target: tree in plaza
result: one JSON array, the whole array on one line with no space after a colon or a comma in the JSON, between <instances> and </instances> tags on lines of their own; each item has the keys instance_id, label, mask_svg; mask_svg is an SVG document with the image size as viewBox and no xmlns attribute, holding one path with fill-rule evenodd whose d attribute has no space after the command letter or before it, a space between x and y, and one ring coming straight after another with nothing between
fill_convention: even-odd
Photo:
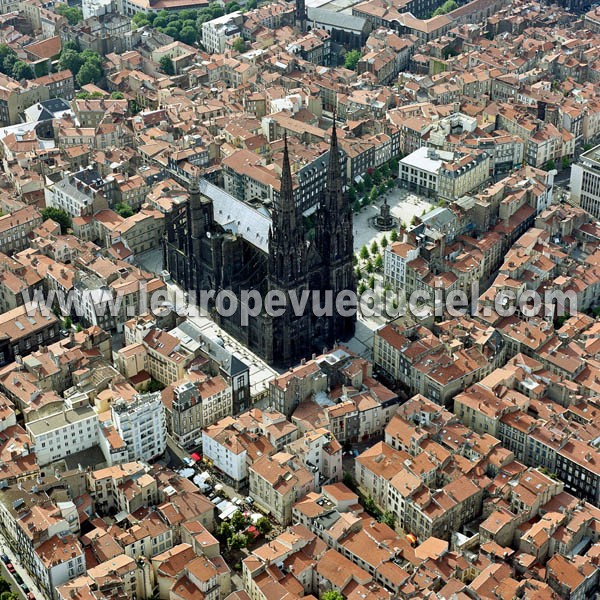
<instances>
[{"instance_id":1,"label":"tree in plaza","mask_svg":"<svg viewBox=\"0 0 600 600\"><path fill-rule=\"evenodd\" d=\"M244 516L242 512L238 510L232 516L230 522L232 527L235 532L239 532L246 529L249 523L249 519Z\"/></svg>"},{"instance_id":2,"label":"tree in plaza","mask_svg":"<svg viewBox=\"0 0 600 600\"><path fill-rule=\"evenodd\" d=\"M390 234L390 238L391 242L396 242L398 239L398 234L396 229L392 229L391 233Z\"/></svg>"},{"instance_id":3,"label":"tree in plaza","mask_svg":"<svg viewBox=\"0 0 600 600\"><path fill-rule=\"evenodd\" d=\"M374 255L378 253L379 247L377 240L373 240L373 241L370 247L370 251L372 255Z\"/></svg>"},{"instance_id":4,"label":"tree in plaza","mask_svg":"<svg viewBox=\"0 0 600 600\"><path fill-rule=\"evenodd\" d=\"M230 524L226 522L223 522L220 527L218 531L218 536L221 540L226 542L232 535L233 534L233 530Z\"/></svg>"},{"instance_id":5,"label":"tree in plaza","mask_svg":"<svg viewBox=\"0 0 600 600\"><path fill-rule=\"evenodd\" d=\"M368 274L372 274L374 270L374 266L370 258L369 260L368 258L365 268Z\"/></svg>"},{"instance_id":6,"label":"tree in plaza","mask_svg":"<svg viewBox=\"0 0 600 600\"><path fill-rule=\"evenodd\" d=\"M376 271L380 271L383 270L384 263L383 258L380 253L378 254L375 259L374 266Z\"/></svg>"},{"instance_id":7,"label":"tree in plaza","mask_svg":"<svg viewBox=\"0 0 600 600\"><path fill-rule=\"evenodd\" d=\"M369 278L368 283L368 287L372 290L374 289L375 285L375 278L372 274Z\"/></svg>"},{"instance_id":8,"label":"tree in plaza","mask_svg":"<svg viewBox=\"0 0 600 600\"><path fill-rule=\"evenodd\" d=\"M261 534L266 535L272 530L272 525L268 518L263 516L256 521L255 527Z\"/></svg>"},{"instance_id":9,"label":"tree in plaza","mask_svg":"<svg viewBox=\"0 0 600 600\"><path fill-rule=\"evenodd\" d=\"M361 247L360 254L360 258L364 260L368 259L370 255L369 251L366 245L364 245Z\"/></svg>"},{"instance_id":10,"label":"tree in plaza","mask_svg":"<svg viewBox=\"0 0 600 600\"><path fill-rule=\"evenodd\" d=\"M227 547L231 550L235 550L247 547L248 543L248 536L241 532L235 532L227 541Z\"/></svg>"},{"instance_id":11,"label":"tree in plaza","mask_svg":"<svg viewBox=\"0 0 600 600\"><path fill-rule=\"evenodd\" d=\"M383 235L381 240L380 241L381 247L385 249L388 245L388 241L386 236L384 235Z\"/></svg>"}]
</instances>

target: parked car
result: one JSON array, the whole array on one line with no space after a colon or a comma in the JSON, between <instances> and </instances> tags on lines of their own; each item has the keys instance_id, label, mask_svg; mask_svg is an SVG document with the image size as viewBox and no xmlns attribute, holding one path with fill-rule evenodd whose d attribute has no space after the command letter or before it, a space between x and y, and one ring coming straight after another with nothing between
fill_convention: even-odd
<instances>
[{"instance_id":1,"label":"parked car","mask_svg":"<svg viewBox=\"0 0 600 600\"><path fill-rule=\"evenodd\" d=\"M14 579L16 583L20 586L23 584L23 580L19 574L15 572L13 576Z\"/></svg>"},{"instance_id":2,"label":"parked car","mask_svg":"<svg viewBox=\"0 0 600 600\"><path fill-rule=\"evenodd\" d=\"M27 594L27 600L36 600L35 595L34 596L33 592L29 591Z\"/></svg>"},{"instance_id":3,"label":"parked car","mask_svg":"<svg viewBox=\"0 0 600 600\"><path fill-rule=\"evenodd\" d=\"M6 565L7 570L11 573L15 573L15 568L12 563L8 562Z\"/></svg>"},{"instance_id":4,"label":"parked car","mask_svg":"<svg viewBox=\"0 0 600 600\"><path fill-rule=\"evenodd\" d=\"M0 557L3 563L6 564L10 563L10 559L6 554L2 554Z\"/></svg>"},{"instance_id":5,"label":"parked car","mask_svg":"<svg viewBox=\"0 0 600 600\"><path fill-rule=\"evenodd\" d=\"M254 504L254 499L250 496L246 496L245 499L246 503L250 505Z\"/></svg>"},{"instance_id":6,"label":"parked car","mask_svg":"<svg viewBox=\"0 0 600 600\"><path fill-rule=\"evenodd\" d=\"M23 592L23 593L27 594L29 591L29 589L26 583L23 582L20 586Z\"/></svg>"},{"instance_id":7,"label":"parked car","mask_svg":"<svg viewBox=\"0 0 600 600\"><path fill-rule=\"evenodd\" d=\"M213 498L212 497L211 501L213 504L217 505L224 499L219 496L217 496Z\"/></svg>"},{"instance_id":8,"label":"parked car","mask_svg":"<svg viewBox=\"0 0 600 600\"><path fill-rule=\"evenodd\" d=\"M182 460L186 466L190 467L194 466L195 463L191 458L187 457L183 457Z\"/></svg>"}]
</instances>

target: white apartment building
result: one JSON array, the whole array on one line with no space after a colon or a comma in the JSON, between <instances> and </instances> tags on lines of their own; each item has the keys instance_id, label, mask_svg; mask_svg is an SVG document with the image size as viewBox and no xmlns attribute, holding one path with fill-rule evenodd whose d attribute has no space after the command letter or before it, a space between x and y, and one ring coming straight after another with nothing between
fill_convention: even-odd
<instances>
[{"instance_id":1,"label":"white apartment building","mask_svg":"<svg viewBox=\"0 0 600 600\"><path fill-rule=\"evenodd\" d=\"M149 461L165 452L167 437L167 431L164 406L161 400L161 393L157 392L138 396L131 402L120 400L114 403L111 409L112 413L112 420L116 430L127 446L128 461Z\"/></svg>"},{"instance_id":2,"label":"white apartment building","mask_svg":"<svg viewBox=\"0 0 600 600\"><path fill-rule=\"evenodd\" d=\"M597 146L581 154L579 162L571 166L571 176L570 183L572 199L575 205L584 209L596 218L600 218L600 146Z\"/></svg>"},{"instance_id":3,"label":"white apartment building","mask_svg":"<svg viewBox=\"0 0 600 600\"><path fill-rule=\"evenodd\" d=\"M455 155L451 152L443 151L425 147L421 147L406 156L399 161L399 179L402 185L408 189L427 195L432 195L436 193L438 188L438 173L444 161L451 161Z\"/></svg>"},{"instance_id":4,"label":"white apartment building","mask_svg":"<svg viewBox=\"0 0 600 600\"><path fill-rule=\"evenodd\" d=\"M45 197L46 207L51 207L63 210L73 217L85 215L91 212L94 199L93 193L85 189L79 181L79 185L75 178L72 183L67 176L64 179L46 187L44 191Z\"/></svg>"},{"instance_id":5,"label":"white apartment building","mask_svg":"<svg viewBox=\"0 0 600 600\"><path fill-rule=\"evenodd\" d=\"M384 281L390 285L395 290L403 288L405 284L406 264L417 258L420 252L419 248L407 242L395 242L385 248L384 255Z\"/></svg>"},{"instance_id":6,"label":"white apartment building","mask_svg":"<svg viewBox=\"0 0 600 600\"><path fill-rule=\"evenodd\" d=\"M115 12L116 6L116 0L82 0L81 8L83 17L85 20L93 17L98 17Z\"/></svg>"},{"instance_id":7,"label":"white apartment building","mask_svg":"<svg viewBox=\"0 0 600 600\"><path fill-rule=\"evenodd\" d=\"M73 579L82 575L86 572L86 563L84 550L75 535L59 536L55 535L35 549L35 559L34 566L35 572L44 589L51 597L55 596L57 587Z\"/></svg>"},{"instance_id":8,"label":"white apartment building","mask_svg":"<svg viewBox=\"0 0 600 600\"><path fill-rule=\"evenodd\" d=\"M38 464L42 466L62 459L67 456L90 448L98 443L99 424L97 414L91 406L78 406L73 408L66 408L62 411L25 424L27 431L32 441Z\"/></svg>"},{"instance_id":9,"label":"white apartment building","mask_svg":"<svg viewBox=\"0 0 600 600\"><path fill-rule=\"evenodd\" d=\"M241 28L243 17L241 11L235 11L202 24L202 44L208 53L223 53L225 49L226 41L232 38L236 38L241 36Z\"/></svg>"},{"instance_id":10,"label":"white apartment building","mask_svg":"<svg viewBox=\"0 0 600 600\"><path fill-rule=\"evenodd\" d=\"M247 458L247 451L245 446L237 440L235 435L229 430L217 424L202 431L202 449L203 455L211 460L215 467L227 475L236 482L246 481L248 477Z\"/></svg>"}]
</instances>

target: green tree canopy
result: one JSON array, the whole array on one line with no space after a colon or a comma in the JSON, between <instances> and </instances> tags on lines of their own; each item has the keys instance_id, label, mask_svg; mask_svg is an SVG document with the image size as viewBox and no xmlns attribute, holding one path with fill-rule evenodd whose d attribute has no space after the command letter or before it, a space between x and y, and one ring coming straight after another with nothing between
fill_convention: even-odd
<instances>
[{"instance_id":1,"label":"green tree canopy","mask_svg":"<svg viewBox=\"0 0 600 600\"><path fill-rule=\"evenodd\" d=\"M159 60L159 65L161 69L165 74L169 75L173 75L175 71L172 59L168 56L164 56Z\"/></svg>"},{"instance_id":2,"label":"green tree canopy","mask_svg":"<svg viewBox=\"0 0 600 600\"><path fill-rule=\"evenodd\" d=\"M82 100L95 99L99 99L103 97L104 95L100 92L94 91L96 92L89 92L81 91L76 94L75 98L78 99Z\"/></svg>"},{"instance_id":3,"label":"green tree canopy","mask_svg":"<svg viewBox=\"0 0 600 600\"><path fill-rule=\"evenodd\" d=\"M83 15L81 10L77 7L71 7L66 4L60 4L55 7L55 12L60 15L65 17L70 25L74 25L83 19Z\"/></svg>"},{"instance_id":4,"label":"green tree canopy","mask_svg":"<svg viewBox=\"0 0 600 600\"><path fill-rule=\"evenodd\" d=\"M230 522L232 527L234 531L239 532L244 530L248 527L249 523L249 519L245 516L244 516L242 512L238 510L232 516Z\"/></svg>"},{"instance_id":5,"label":"green tree canopy","mask_svg":"<svg viewBox=\"0 0 600 600\"><path fill-rule=\"evenodd\" d=\"M134 212L130 206L124 203L119 203L115 205L115 210L121 217L126 218L131 217L134 213Z\"/></svg>"},{"instance_id":6,"label":"green tree canopy","mask_svg":"<svg viewBox=\"0 0 600 600\"><path fill-rule=\"evenodd\" d=\"M331 590L324 592L321 596L321 600L344 600L344 598L342 594L337 590Z\"/></svg>"},{"instance_id":7,"label":"green tree canopy","mask_svg":"<svg viewBox=\"0 0 600 600\"><path fill-rule=\"evenodd\" d=\"M62 234L65 234L72 225L72 221L70 215L62 209L58 209L54 207L48 207L42 210L42 216L44 220L50 219L54 221L60 225Z\"/></svg>"},{"instance_id":8,"label":"green tree canopy","mask_svg":"<svg viewBox=\"0 0 600 600\"><path fill-rule=\"evenodd\" d=\"M390 234L390 238L391 242L396 242L398 239L398 233L396 229L392 229L391 233Z\"/></svg>"},{"instance_id":9,"label":"green tree canopy","mask_svg":"<svg viewBox=\"0 0 600 600\"><path fill-rule=\"evenodd\" d=\"M349 51L346 53L344 65L346 69L356 70L359 61L361 57L361 52L356 49Z\"/></svg>"},{"instance_id":10,"label":"green tree canopy","mask_svg":"<svg viewBox=\"0 0 600 600\"><path fill-rule=\"evenodd\" d=\"M87 85L91 83L98 83L102 77L102 73L101 68L92 62L88 61L83 64L78 73L76 77L77 83L81 86Z\"/></svg>"},{"instance_id":11,"label":"green tree canopy","mask_svg":"<svg viewBox=\"0 0 600 600\"><path fill-rule=\"evenodd\" d=\"M233 49L237 52L242 53L246 50L246 43L240 36L233 41L232 45Z\"/></svg>"},{"instance_id":12,"label":"green tree canopy","mask_svg":"<svg viewBox=\"0 0 600 600\"><path fill-rule=\"evenodd\" d=\"M255 527L261 534L266 535L272 530L272 525L267 517L260 517L256 522Z\"/></svg>"},{"instance_id":13,"label":"green tree canopy","mask_svg":"<svg viewBox=\"0 0 600 600\"><path fill-rule=\"evenodd\" d=\"M455 0L446 0L442 6L438 7L432 14L433 17L446 14L456 9L459 6Z\"/></svg>"},{"instance_id":14,"label":"green tree canopy","mask_svg":"<svg viewBox=\"0 0 600 600\"><path fill-rule=\"evenodd\" d=\"M184 26L181 30L179 34L179 40L185 44L192 45L196 43L198 36L196 28L191 26Z\"/></svg>"},{"instance_id":15,"label":"green tree canopy","mask_svg":"<svg viewBox=\"0 0 600 600\"><path fill-rule=\"evenodd\" d=\"M30 65L22 61L16 61L12 68L12 76L15 80L30 79L34 78L34 72Z\"/></svg>"},{"instance_id":16,"label":"green tree canopy","mask_svg":"<svg viewBox=\"0 0 600 600\"><path fill-rule=\"evenodd\" d=\"M67 48L62 50L59 60L59 68L62 70L70 70L73 75L76 76L85 61L81 56L79 52L71 48Z\"/></svg>"},{"instance_id":17,"label":"green tree canopy","mask_svg":"<svg viewBox=\"0 0 600 600\"><path fill-rule=\"evenodd\" d=\"M244 548L248 545L248 536L241 532L237 532L227 539L227 545L228 549L233 550Z\"/></svg>"}]
</instances>

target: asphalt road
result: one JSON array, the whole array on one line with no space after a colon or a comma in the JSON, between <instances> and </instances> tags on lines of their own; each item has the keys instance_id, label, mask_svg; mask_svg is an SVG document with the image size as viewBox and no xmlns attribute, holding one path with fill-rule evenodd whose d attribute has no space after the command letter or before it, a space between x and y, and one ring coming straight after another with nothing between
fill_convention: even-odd
<instances>
[{"instance_id":1,"label":"asphalt road","mask_svg":"<svg viewBox=\"0 0 600 600\"><path fill-rule=\"evenodd\" d=\"M46 596L40 591L29 574L24 567L20 565L18 558L8 544L4 534L0 529L0 554L7 554L11 560L17 571L37 600L47 600ZM13 587L13 591L16 591L20 599L26 600L26 596L17 584L12 575L9 574L3 562L0 560L0 570L4 578L11 583Z\"/></svg>"}]
</instances>

